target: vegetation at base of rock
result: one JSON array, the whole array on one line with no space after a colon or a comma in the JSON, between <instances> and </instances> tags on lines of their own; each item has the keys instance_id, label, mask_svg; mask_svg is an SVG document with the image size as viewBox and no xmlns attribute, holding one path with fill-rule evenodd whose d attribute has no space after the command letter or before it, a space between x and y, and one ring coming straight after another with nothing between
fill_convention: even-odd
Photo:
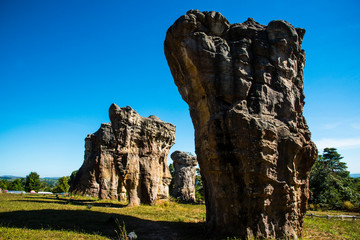
<instances>
[{"instance_id":1,"label":"vegetation at base of rock","mask_svg":"<svg viewBox=\"0 0 360 240\"><path fill-rule=\"evenodd\" d=\"M352 178L347 170L346 163L341 161L344 158L338 153L336 148L325 148L322 155L319 155L315 163L312 168L310 178L310 188L312 195L309 204L310 209L328 208L331 209L339 209L351 211L360 210L360 178Z\"/></svg>"},{"instance_id":2,"label":"vegetation at base of rock","mask_svg":"<svg viewBox=\"0 0 360 240\"><path fill-rule=\"evenodd\" d=\"M74 181L77 173L78 173L78 170L76 170L72 172L70 176L68 181L68 185L71 186L71 185Z\"/></svg>"},{"instance_id":3,"label":"vegetation at base of rock","mask_svg":"<svg viewBox=\"0 0 360 240\"><path fill-rule=\"evenodd\" d=\"M57 193L68 192L70 187L68 183L70 178L69 176L66 176L59 178L55 188L51 190L53 191L51 192Z\"/></svg>"},{"instance_id":4,"label":"vegetation at base of rock","mask_svg":"<svg viewBox=\"0 0 360 240\"><path fill-rule=\"evenodd\" d=\"M1 239L106 239L113 239L117 237L115 230L119 230L114 219L118 219L120 223L124 222L127 231L135 231L139 239L171 239L177 237L181 239L206 239L205 232L205 205L180 204L175 202L159 202L154 206L141 205L137 207L125 208L125 203L109 200L99 200L91 197L77 196L62 197L58 199L54 196L45 196L37 194L29 195L0 194L0 233ZM343 221L336 219L322 219L306 217L303 239L360 239L360 226L359 221L347 220ZM310 213L321 215L333 215L348 214L360 216L360 213L345 213L338 211L311 211ZM86 209L88 204L92 205L91 210ZM233 235L228 239L236 239Z\"/></svg>"}]
</instances>

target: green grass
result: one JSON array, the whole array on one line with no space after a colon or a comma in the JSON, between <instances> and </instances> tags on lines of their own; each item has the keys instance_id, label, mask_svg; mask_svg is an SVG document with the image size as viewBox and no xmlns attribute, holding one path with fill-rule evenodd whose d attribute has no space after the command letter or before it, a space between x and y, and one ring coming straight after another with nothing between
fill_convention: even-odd
<instances>
[{"instance_id":1,"label":"green grass","mask_svg":"<svg viewBox=\"0 0 360 240\"><path fill-rule=\"evenodd\" d=\"M119 230L116 222L125 223L127 232L135 231L140 239L165 239L169 238L190 239L203 239L203 235L205 214L205 206L201 205L188 205L171 202L161 202L157 205L153 206L142 205L137 207L126 208L124 203L107 200L97 200L92 198L76 197L59 197L59 199L52 195L22 195L0 194L0 239L116 239L116 234L115 230Z\"/></svg>"},{"instance_id":2,"label":"green grass","mask_svg":"<svg viewBox=\"0 0 360 240\"><path fill-rule=\"evenodd\" d=\"M306 217L305 220L304 235L304 239L360 239L360 220L350 220L352 219L343 220L335 218L328 219L324 218L318 218ZM360 213L349 212L333 211L308 211L309 215L312 213L318 215L355 215L359 217Z\"/></svg>"},{"instance_id":3,"label":"green grass","mask_svg":"<svg viewBox=\"0 0 360 240\"><path fill-rule=\"evenodd\" d=\"M125 203L108 200L98 200L93 198L79 197L58 197L51 195L22 195L0 194L0 239L109 239L117 239L118 223L124 223L127 232L135 231L139 239L143 240L150 239L205 239L205 206L181 204L173 202L160 202L154 206L143 205L136 207L127 208ZM304 230L303 239L360 239L360 221L316 218L306 217ZM330 211L325 212L313 211L311 213L319 215L354 215L357 213L349 213Z\"/></svg>"}]
</instances>

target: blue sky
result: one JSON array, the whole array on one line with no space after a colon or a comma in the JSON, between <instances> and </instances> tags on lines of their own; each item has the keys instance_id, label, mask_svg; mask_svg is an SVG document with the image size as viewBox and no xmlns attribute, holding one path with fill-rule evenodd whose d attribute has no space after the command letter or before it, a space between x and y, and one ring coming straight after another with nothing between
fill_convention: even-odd
<instances>
[{"instance_id":1,"label":"blue sky","mask_svg":"<svg viewBox=\"0 0 360 240\"><path fill-rule=\"evenodd\" d=\"M84 140L87 134L95 132L103 122L109 122L108 109L111 103L135 108L141 116L155 115L177 126L176 143L170 152L177 150L194 152L194 132L186 103L182 100L174 83L163 52L163 43L167 29L189 9L198 9L202 11L220 11L231 23L244 22L249 16L262 24L267 24L272 20L283 19L298 27L306 28L303 46L307 55L305 70L305 105L304 112L314 140L320 151L326 147L337 147L352 173L360 173L360 78L358 58L360 54L360 4L358 0L302 2L286 1L139 1L45 0L21 1L15 0L0 0L0 11L0 175L8 174L23 176L34 170L42 177L64 176L79 168L83 162Z\"/></svg>"}]
</instances>

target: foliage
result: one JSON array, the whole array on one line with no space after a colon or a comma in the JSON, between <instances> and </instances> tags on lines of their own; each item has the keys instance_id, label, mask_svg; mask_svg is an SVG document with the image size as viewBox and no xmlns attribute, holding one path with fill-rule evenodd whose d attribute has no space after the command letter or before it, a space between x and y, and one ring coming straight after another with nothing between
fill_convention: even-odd
<instances>
[{"instance_id":1,"label":"foliage","mask_svg":"<svg viewBox=\"0 0 360 240\"><path fill-rule=\"evenodd\" d=\"M16 179L11 182L9 182L8 186L8 190L19 191L24 191L24 185L22 181L20 180L22 179Z\"/></svg>"},{"instance_id":2,"label":"foliage","mask_svg":"<svg viewBox=\"0 0 360 240\"><path fill-rule=\"evenodd\" d=\"M36 192L40 190L41 184L39 175L35 172L31 172L30 174L26 176L25 185L25 191L30 192L32 190L36 191Z\"/></svg>"},{"instance_id":3,"label":"foliage","mask_svg":"<svg viewBox=\"0 0 360 240\"><path fill-rule=\"evenodd\" d=\"M357 208L360 200L360 184L358 179L351 178L347 169L346 163L341 162L342 157L335 148L324 148L323 155L319 155L311 171L310 180L310 189L312 193L312 197L309 202L313 204L318 204L324 207L335 209L345 209L344 201L347 201L356 206Z\"/></svg>"},{"instance_id":4,"label":"foliage","mask_svg":"<svg viewBox=\"0 0 360 240\"><path fill-rule=\"evenodd\" d=\"M173 163L172 162L169 166L169 170L172 177L171 181L169 185L169 192L171 196L174 190L174 183L175 171Z\"/></svg>"},{"instance_id":5,"label":"foliage","mask_svg":"<svg viewBox=\"0 0 360 240\"><path fill-rule=\"evenodd\" d=\"M118 219L115 219L115 222L118 229L116 230L115 231L117 235L117 239L120 240L128 240L126 226L125 228L125 223L121 224L120 223Z\"/></svg>"},{"instance_id":6,"label":"foliage","mask_svg":"<svg viewBox=\"0 0 360 240\"><path fill-rule=\"evenodd\" d=\"M70 178L69 176L64 176L59 178L56 186L53 190L52 188L52 192L57 193L68 192L70 187L68 183Z\"/></svg>"},{"instance_id":7,"label":"foliage","mask_svg":"<svg viewBox=\"0 0 360 240\"><path fill-rule=\"evenodd\" d=\"M7 190L8 188L8 181L4 179L1 179L0 182L0 188L3 190Z\"/></svg>"},{"instance_id":8,"label":"foliage","mask_svg":"<svg viewBox=\"0 0 360 240\"><path fill-rule=\"evenodd\" d=\"M76 175L78 172L78 170L76 170L72 172L68 181L68 185L71 186L71 185L75 179Z\"/></svg>"},{"instance_id":9,"label":"foliage","mask_svg":"<svg viewBox=\"0 0 360 240\"><path fill-rule=\"evenodd\" d=\"M196 201L201 202L203 202L205 199L205 193L202 179L201 175L200 170L199 168L196 169L195 186L195 193Z\"/></svg>"}]
</instances>

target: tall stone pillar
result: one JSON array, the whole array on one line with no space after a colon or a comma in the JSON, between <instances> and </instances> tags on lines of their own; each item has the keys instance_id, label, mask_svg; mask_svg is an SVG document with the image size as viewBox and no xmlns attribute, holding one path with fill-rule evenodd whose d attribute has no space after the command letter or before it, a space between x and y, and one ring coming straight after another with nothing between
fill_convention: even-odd
<instances>
[{"instance_id":1,"label":"tall stone pillar","mask_svg":"<svg viewBox=\"0 0 360 240\"><path fill-rule=\"evenodd\" d=\"M231 24L220 13L192 10L180 18L168 29L165 41L165 54L176 84L182 97L188 104L195 131L196 154L204 180L207 215L207 226L209 233L218 233L229 236L268 238L296 238L302 235L303 220L309 196L309 173L317 155L316 145L311 141L311 135L302 113L304 104L303 81L303 72L305 61L305 53L301 46L305 30L297 28L282 20L272 21L266 26L249 19L243 23Z\"/></svg>"},{"instance_id":2,"label":"tall stone pillar","mask_svg":"<svg viewBox=\"0 0 360 240\"><path fill-rule=\"evenodd\" d=\"M188 153L180 151L175 151L170 155L173 161L174 169L174 190L172 195L176 198L183 202L188 203L195 202L196 198L195 197L195 185L196 171L197 161L195 156L190 156Z\"/></svg>"},{"instance_id":3,"label":"tall stone pillar","mask_svg":"<svg viewBox=\"0 0 360 240\"><path fill-rule=\"evenodd\" d=\"M70 190L74 194L80 194L89 195L103 199L119 199L120 201L129 200L129 206L135 206L141 203L148 204L153 204L156 200L169 198L169 186L171 179L171 175L167 163L167 157L170 149L175 141L175 126L170 123L164 122L157 117L152 115L147 118L139 115L135 110L128 106L121 108L115 104L111 104L109 111L111 123L103 123L99 130L93 134L89 134L85 140L85 159L72 184Z\"/></svg>"}]
</instances>

